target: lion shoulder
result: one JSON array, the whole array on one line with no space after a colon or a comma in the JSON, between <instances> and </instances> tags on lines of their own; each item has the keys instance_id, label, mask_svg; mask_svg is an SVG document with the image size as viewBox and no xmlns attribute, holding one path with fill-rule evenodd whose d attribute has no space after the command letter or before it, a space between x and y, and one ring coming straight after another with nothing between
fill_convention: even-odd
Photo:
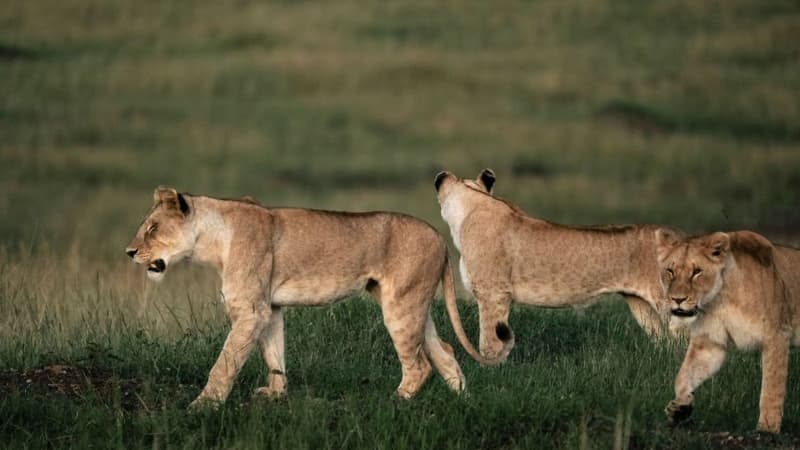
<instances>
[{"instance_id":1,"label":"lion shoulder","mask_svg":"<svg viewBox=\"0 0 800 450\"><path fill-rule=\"evenodd\" d=\"M730 232L730 248L735 264L735 270L727 270L723 282L730 287L726 293L726 300L738 304L739 308L724 309L727 313L741 315L740 319L749 320L759 317L770 322L772 327L779 327L782 322L797 314L796 308L789 308L790 304L799 302L797 294L800 284L796 274L800 267L800 251L776 246L766 237L751 231Z\"/></svg>"}]
</instances>

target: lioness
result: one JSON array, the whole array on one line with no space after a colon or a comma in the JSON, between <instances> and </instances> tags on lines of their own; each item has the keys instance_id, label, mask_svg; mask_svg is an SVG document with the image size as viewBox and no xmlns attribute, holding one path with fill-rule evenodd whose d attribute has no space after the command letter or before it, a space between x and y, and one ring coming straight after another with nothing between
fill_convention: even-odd
<instances>
[{"instance_id":1,"label":"lioness","mask_svg":"<svg viewBox=\"0 0 800 450\"><path fill-rule=\"evenodd\" d=\"M441 279L450 318L467 351L482 363L492 363L479 355L466 338L457 315L453 278L443 238L428 224L410 216L385 212L351 213L285 208L264 208L251 199L227 200L178 193L175 189L160 187L154 191L154 203L125 252L137 263L146 264L149 278L160 280L171 265L185 257L217 268L222 280L221 295L232 326L219 357L210 372L207 384L191 406L197 406L206 401L220 402L225 400L240 369L257 342L269 372L267 385L255 393L269 396L284 395L286 388L284 353L284 328L281 307L328 304L366 289L381 305L384 322L394 343L402 368L402 378L396 393L403 398L409 398L417 392L430 373L431 361L451 389L458 392L465 388L464 377L449 345L439 339L430 314L431 301Z\"/></svg>"},{"instance_id":2,"label":"lioness","mask_svg":"<svg viewBox=\"0 0 800 450\"><path fill-rule=\"evenodd\" d=\"M688 327L691 338L684 360L675 380L675 397L665 409L672 423L683 421L692 413L693 391L719 370L725 358L726 347L730 344L743 349L760 348L762 353L762 378L757 430L776 433L780 431L788 368L789 345L800 345L800 250L773 245L765 237L749 231L726 233L720 232L693 238L679 238L669 231L657 231L660 277L665 297L671 304L670 327Z\"/></svg>"},{"instance_id":3,"label":"lioness","mask_svg":"<svg viewBox=\"0 0 800 450\"><path fill-rule=\"evenodd\" d=\"M658 301L661 297L655 253L655 225L580 228L561 225L526 216L521 209L491 195L496 178L491 169L485 169L473 180L463 180L448 172L441 172L434 178L442 216L449 226L455 245L461 253L459 265L462 280L466 288L474 294L478 303L480 328L479 349L485 358L505 359L513 346L513 334L507 324L511 301L542 307L571 307L588 305L604 294L619 293L624 297L637 322L651 335L660 335L668 311Z\"/></svg>"}]
</instances>

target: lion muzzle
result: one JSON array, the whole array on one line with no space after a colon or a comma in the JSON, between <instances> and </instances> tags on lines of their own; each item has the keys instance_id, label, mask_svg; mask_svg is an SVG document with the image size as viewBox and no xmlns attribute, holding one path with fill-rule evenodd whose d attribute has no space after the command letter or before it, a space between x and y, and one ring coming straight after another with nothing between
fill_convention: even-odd
<instances>
[{"instance_id":1,"label":"lion muzzle","mask_svg":"<svg viewBox=\"0 0 800 450\"><path fill-rule=\"evenodd\" d=\"M673 316L687 318L696 316L698 313L698 309L696 308L689 310L679 308L675 308L670 311Z\"/></svg>"}]
</instances>

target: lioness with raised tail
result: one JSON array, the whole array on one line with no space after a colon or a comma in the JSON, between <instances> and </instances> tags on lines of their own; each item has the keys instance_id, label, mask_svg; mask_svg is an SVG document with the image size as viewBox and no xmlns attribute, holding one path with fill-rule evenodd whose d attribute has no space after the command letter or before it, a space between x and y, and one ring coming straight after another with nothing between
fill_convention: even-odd
<instances>
[{"instance_id":1,"label":"lioness with raised tail","mask_svg":"<svg viewBox=\"0 0 800 450\"><path fill-rule=\"evenodd\" d=\"M460 253L459 267L463 284L475 297L478 304L480 328L479 349L485 358L505 359L513 346L514 338L508 323L511 302L550 308L585 306L608 294L617 293L623 296L638 323L651 335L661 335L668 311L662 301L656 260L655 226L643 225L588 227L566 226L527 216L520 208L491 195L497 178L492 170L484 169L475 180L461 179L449 172L440 172L434 180L442 216L449 226L454 243Z\"/></svg>"},{"instance_id":2,"label":"lioness with raised tail","mask_svg":"<svg viewBox=\"0 0 800 450\"><path fill-rule=\"evenodd\" d=\"M800 250L773 244L763 236L749 231L726 233L720 232L694 238L679 238L668 230L658 231L658 260L665 299L669 301L671 310L670 327L687 327L691 337L685 358L675 380L675 398L665 407L668 418L675 424L688 418L693 410L694 391L722 367L728 346L744 349L761 349L762 375L757 430L776 433L780 431L788 370L789 347L800 345Z\"/></svg>"},{"instance_id":3,"label":"lioness with raised tail","mask_svg":"<svg viewBox=\"0 0 800 450\"><path fill-rule=\"evenodd\" d=\"M146 265L149 278L160 280L172 265L184 258L213 266L222 278L221 297L231 322L231 330L209 375L207 384L191 406L225 401L235 378L254 347L258 345L269 372L267 385L255 393L271 396L284 395L286 388L286 369L284 359L284 329L282 307L327 304L367 290L378 302L401 364L402 378L396 393L403 398L410 398L418 391L430 373L432 363L452 390L459 392L465 388L464 377L449 345L440 340L430 314L431 302L438 285L442 282L447 309L459 340L470 355L486 365L495 362L479 355L466 338L456 309L453 279L443 238L427 223L407 215L387 212L348 213L290 208L265 208L251 199L228 200L177 193L176 189L160 187L154 191L153 205L125 251L136 263Z\"/></svg>"}]
</instances>

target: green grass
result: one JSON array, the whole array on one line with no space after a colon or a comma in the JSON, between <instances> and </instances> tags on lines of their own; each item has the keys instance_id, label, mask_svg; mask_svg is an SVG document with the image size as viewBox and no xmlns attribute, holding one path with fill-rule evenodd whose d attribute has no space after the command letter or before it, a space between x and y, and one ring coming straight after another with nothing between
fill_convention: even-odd
<instances>
[{"instance_id":1,"label":"green grass","mask_svg":"<svg viewBox=\"0 0 800 450\"><path fill-rule=\"evenodd\" d=\"M137 407L102 390L81 398L39 398L30 392L0 392L0 445L8 447L72 446L179 447L483 447L490 448L611 447L631 419L630 448L705 448L718 440L717 432L743 433L754 428L758 389L757 356L735 356L719 376L700 390L695 424L684 431L664 428L662 413L683 350L656 346L645 339L620 304L600 306L586 313L519 310L512 317L519 343L507 365L482 369L459 354L470 388L469 397L453 397L440 380L432 378L414 402L399 402L390 395L399 380L399 368L376 307L361 300L322 310L292 310L287 316L291 397L271 405L239 407L264 376L256 358L246 367L228 404L218 413L190 417L183 409L200 387L227 328L213 276L204 269L177 267L160 286L148 283L140 269L128 265L122 251L149 206L153 187L165 183L184 191L226 197L252 195L265 204L353 210L389 209L422 217L447 235L433 192L433 176L442 168L469 177L490 166L499 175L496 192L536 216L564 223L665 223L696 232L749 228L788 244L800 243L800 8L795 1L734 0L720 4L682 0L658 2L585 0L341 2L78 1L33 0L0 6L0 371L31 369L55 363L97 368L117 380L136 382ZM789 446L800 432L796 354L792 362L784 426L786 441L752 445ZM438 329L453 343L450 329L437 305ZM464 307L469 331L476 331L474 308Z\"/></svg>"},{"instance_id":2,"label":"green grass","mask_svg":"<svg viewBox=\"0 0 800 450\"><path fill-rule=\"evenodd\" d=\"M292 309L287 317L287 362L291 394L283 401L253 403L249 396L266 379L262 362L255 356L244 368L227 403L218 411L189 415L184 408L198 392L225 336L222 324L202 324L173 339L151 338L144 332L126 334L116 343L101 342L71 346L65 353L40 355L38 363L64 363L109 369L120 380L135 380L135 387L107 395L88 395L78 400L51 394L45 398L21 392L0 399L0 446L17 447L22 436L28 446L68 446L291 448L552 448L577 447L584 438L595 448L611 448L617 426L630 419L631 431L624 439L634 448L706 448L719 442L715 435L721 431L749 436L757 417L759 365L755 355L733 354L723 371L699 390L694 422L686 428L668 429L661 409L671 397L671 381L681 357L682 349L655 345L643 336L620 302L613 301L580 314L570 311L517 310L511 316L519 341L509 361L500 367L481 368L459 351L470 392L465 396L452 395L439 377L432 377L416 398L406 402L393 397L392 392L399 381L399 367L376 305L366 300L354 300L327 309ZM783 435L777 442L789 443L798 430L800 411L797 371L791 371ZM477 326L474 307L465 311L466 325L473 329ZM447 324L440 302L436 309L436 323ZM10 355L10 365L29 363L27 357ZM439 325L443 335L453 343L449 327ZM795 354L791 361L794 368L800 363Z\"/></svg>"}]
</instances>

